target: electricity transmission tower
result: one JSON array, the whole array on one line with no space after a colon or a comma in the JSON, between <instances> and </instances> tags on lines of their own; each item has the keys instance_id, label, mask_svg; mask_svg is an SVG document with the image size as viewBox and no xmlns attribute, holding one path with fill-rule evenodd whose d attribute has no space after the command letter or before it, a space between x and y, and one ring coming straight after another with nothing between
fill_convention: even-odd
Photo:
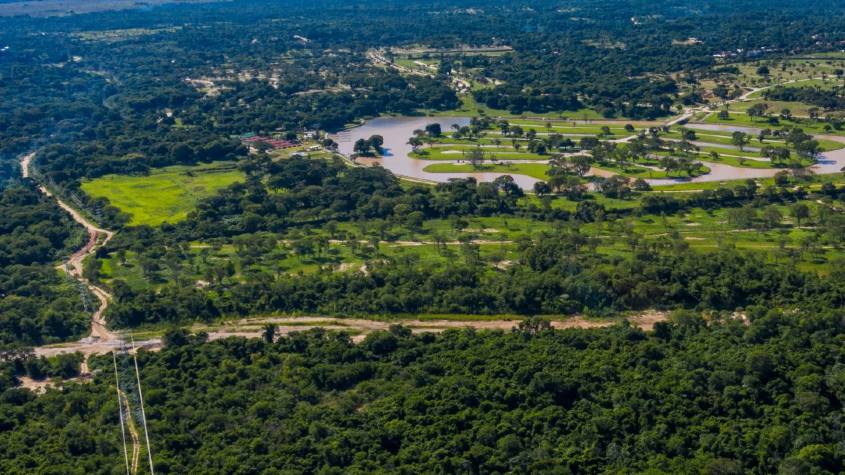
<instances>
[{"instance_id":1,"label":"electricity transmission tower","mask_svg":"<svg viewBox=\"0 0 845 475\"><path fill-rule=\"evenodd\" d=\"M134 340L130 338L131 350L122 342L119 350L113 354L113 359L120 416L121 429L127 473L133 475L138 472L141 445L145 445L150 474L155 475L149 433L146 416L140 377L140 372ZM126 433L130 434L132 448L131 457L127 442ZM139 426L143 429L143 444L136 428Z\"/></svg>"}]
</instances>

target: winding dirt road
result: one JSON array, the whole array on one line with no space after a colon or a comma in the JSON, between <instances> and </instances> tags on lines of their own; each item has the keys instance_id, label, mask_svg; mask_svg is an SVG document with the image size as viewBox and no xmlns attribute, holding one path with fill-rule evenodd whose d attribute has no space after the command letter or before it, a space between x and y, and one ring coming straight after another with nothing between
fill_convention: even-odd
<instances>
[{"instance_id":1,"label":"winding dirt road","mask_svg":"<svg viewBox=\"0 0 845 475\"><path fill-rule=\"evenodd\" d=\"M45 185L38 183L39 190L47 196L55 199L58 205L70 215L72 219L84 227L88 233L89 239L83 247L74 253L60 266L68 275L81 281L98 298L100 305L91 317L91 336L81 341L80 343L96 340L102 342L119 340L118 336L107 329L104 314L112 297L107 291L93 284L83 276L84 261L86 257L95 253L97 249L103 246L114 236L113 232L99 227L90 222L76 210L48 190ZM30 171L31 163L37 152L33 152L21 157L20 164L23 178L32 178ZM34 349L37 355L42 355L42 347Z\"/></svg>"},{"instance_id":2,"label":"winding dirt road","mask_svg":"<svg viewBox=\"0 0 845 475\"><path fill-rule=\"evenodd\" d=\"M260 317L240 319L211 326L197 323L189 329L192 333L207 332L209 341L234 337L257 338L263 336L265 324L276 324L276 336L284 335L319 328L331 331L349 331L355 335L351 338L355 342L360 342L371 332L389 330L391 325L400 324L408 328L414 333L438 333L451 329L473 328L479 330L510 330L518 325L518 319L477 320L433 320L399 319L391 321L372 320L368 319L310 316L281 316L277 317ZM115 340L102 342L98 341L93 342L83 341L38 348L38 355L51 356L66 353L80 352L85 355L106 354L119 348ZM551 319L551 326L559 330L575 328L582 329L596 329L608 327L618 323L622 319L588 319L582 316ZM655 324L667 320L668 312L650 311L626 317L630 324L646 331L652 330ZM149 351L156 351L162 348L161 338L150 338L143 341L135 341L136 348L143 348Z\"/></svg>"}]
</instances>

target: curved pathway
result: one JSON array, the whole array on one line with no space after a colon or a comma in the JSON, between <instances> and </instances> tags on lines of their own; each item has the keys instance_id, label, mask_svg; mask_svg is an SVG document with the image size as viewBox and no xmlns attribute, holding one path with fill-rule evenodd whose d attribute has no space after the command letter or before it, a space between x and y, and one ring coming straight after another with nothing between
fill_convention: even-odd
<instances>
[{"instance_id":1,"label":"curved pathway","mask_svg":"<svg viewBox=\"0 0 845 475\"><path fill-rule=\"evenodd\" d=\"M111 296L107 291L91 282L83 276L84 262L85 258L93 254L114 236L114 232L96 226L58 197L53 195L44 185L39 183L37 188L48 197L53 197L59 206L69 214L74 220L85 228L89 237L85 245L69 257L60 267L70 276L82 282L99 301L98 307L91 317L91 336L83 339L82 342L94 340L101 342L112 342L118 345L120 340L117 334L108 330L104 318L104 314L108 307ZM32 178L30 171L31 163L37 152L33 152L21 157L20 164L23 178ZM50 349L59 346L65 346L61 344L35 348L35 355L48 355L53 354Z\"/></svg>"}]
</instances>

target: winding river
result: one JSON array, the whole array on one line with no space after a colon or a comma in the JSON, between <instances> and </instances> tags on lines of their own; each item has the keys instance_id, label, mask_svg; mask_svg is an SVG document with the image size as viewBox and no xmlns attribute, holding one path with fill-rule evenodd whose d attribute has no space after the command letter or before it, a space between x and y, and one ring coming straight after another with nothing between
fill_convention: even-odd
<instances>
[{"instance_id":1,"label":"winding river","mask_svg":"<svg viewBox=\"0 0 845 475\"><path fill-rule=\"evenodd\" d=\"M491 181L502 175L511 175L519 186L529 191L539 179L514 173L481 172L463 173L433 173L424 171L425 167L435 162L410 157L411 146L406 143L416 129L424 129L427 124L438 123L444 131L451 129L452 124L467 125L471 119L466 117L380 117L368 121L360 126L345 130L332 137L339 145L339 151L348 156L353 153L354 142L362 138L366 139L373 135L381 135L384 139L385 156L377 158L362 158L357 161L363 164L377 164L402 177L433 182L445 182L451 179L473 177L480 181ZM708 174L688 179L654 179L646 180L653 185L664 185L688 182L708 182L772 177L782 169L765 169L737 167L707 160L706 165L712 171ZM811 168L816 174L828 174L839 173L845 165L845 148L823 153L817 164ZM698 124L690 123L685 126L694 129L716 131L741 131L756 135L761 129L713 124ZM845 144L845 137L837 136L817 135L816 138L836 141ZM435 163L451 163L448 161L438 161Z\"/></svg>"}]
</instances>

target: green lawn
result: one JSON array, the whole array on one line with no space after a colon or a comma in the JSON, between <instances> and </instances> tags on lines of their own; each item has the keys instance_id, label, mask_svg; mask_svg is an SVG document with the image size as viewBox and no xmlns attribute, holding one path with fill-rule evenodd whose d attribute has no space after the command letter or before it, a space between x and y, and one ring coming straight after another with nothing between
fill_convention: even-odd
<instances>
[{"instance_id":1,"label":"green lawn","mask_svg":"<svg viewBox=\"0 0 845 475\"><path fill-rule=\"evenodd\" d=\"M674 172L670 174L663 170L657 170L653 168L642 166L635 164L629 164L624 167L609 163L603 163L601 164L596 164L595 167L612 172L617 174L635 178L652 179L681 178L688 178L691 176L684 172ZM710 169L705 166L702 166L700 173L692 176L698 176L710 173Z\"/></svg>"},{"instance_id":2,"label":"green lawn","mask_svg":"<svg viewBox=\"0 0 845 475\"><path fill-rule=\"evenodd\" d=\"M112 204L131 216L130 224L156 226L166 222L175 222L185 219L187 213L194 209L199 200L214 195L218 190L244 179L243 173L236 168L234 163L219 163L191 166L172 166L154 170L148 176L108 175L92 180L83 181L81 189L90 196L106 198Z\"/></svg>"},{"instance_id":3,"label":"green lawn","mask_svg":"<svg viewBox=\"0 0 845 475\"><path fill-rule=\"evenodd\" d=\"M733 145L731 132L712 131L700 129L691 128L696 134L695 142L703 142L711 144ZM783 140L767 138L762 144L755 136L749 146L758 148L766 145L779 146L786 146ZM670 139L679 140L682 138L679 129L673 129L668 133L661 134L661 136Z\"/></svg>"},{"instance_id":4,"label":"green lawn","mask_svg":"<svg viewBox=\"0 0 845 475\"><path fill-rule=\"evenodd\" d=\"M546 172L549 168L548 164L525 163L503 164L484 164L477 168L469 164L438 163L427 166L423 171L434 173L458 173L489 172L508 173L525 175L546 181L549 177ZM598 168L629 177L649 179L680 178L689 177L683 172L668 174L662 170L658 170L633 164L623 168L607 163L595 166ZM701 174L707 174L710 170L706 166L701 169Z\"/></svg>"},{"instance_id":5,"label":"green lawn","mask_svg":"<svg viewBox=\"0 0 845 475\"><path fill-rule=\"evenodd\" d=\"M461 173L484 172L493 172L525 175L542 180L548 180L546 172L550 167L546 164L537 164L533 163L517 164L485 164L478 167L474 167L470 164L438 163L440 164L432 164L424 168L424 171L434 173Z\"/></svg>"},{"instance_id":6,"label":"green lawn","mask_svg":"<svg viewBox=\"0 0 845 475\"><path fill-rule=\"evenodd\" d=\"M831 89L836 86L841 86L843 83L832 76L826 80L822 79L803 79L792 82L785 82L781 85L785 87L794 88L812 88ZM749 99L761 99L765 96L766 89L752 93L749 97ZM737 105L744 104L742 103L738 103Z\"/></svg>"},{"instance_id":7,"label":"green lawn","mask_svg":"<svg viewBox=\"0 0 845 475\"><path fill-rule=\"evenodd\" d=\"M761 118L751 118L747 114L738 112L730 114L729 119L720 119L716 112L710 114L705 118L704 122L710 124L719 124L743 127L748 127L760 129L771 128L771 129L780 128L787 126L792 126L799 127L807 133L814 134L845 135L845 130L832 130L828 132L824 130L825 122L806 119L795 118L794 120L788 120L780 119L777 125L770 124L765 120ZM695 128L693 123L690 128Z\"/></svg>"},{"instance_id":8,"label":"green lawn","mask_svg":"<svg viewBox=\"0 0 845 475\"><path fill-rule=\"evenodd\" d=\"M413 158L428 160L449 160L453 161L465 159L463 152L471 150L476 147L472 145L464 145L454 145L421 149L417 152L413 152L409 155ZM549 154L543 155L536 154L524 151L517 151L513 148L503 146L499 148L487 147L483 148L484 152L492 155L498 160L548 160L552 157Z\"/></svg>"},{"instance_id":9,"label":"green lawn","mask_svg":"<svg viewBox=\"0 0 845 475\"><path fill-rule=\"evenodd\" d=\"M715 181L705 182L689 182L666 185L662 185L654 186L653 189L656 192L666 192L691 193L706 190L715 190L719 188L732 188L740 184L744 184L746 180L730 180L732 181L720 182Z\"/></svg>"}]
</instances>

